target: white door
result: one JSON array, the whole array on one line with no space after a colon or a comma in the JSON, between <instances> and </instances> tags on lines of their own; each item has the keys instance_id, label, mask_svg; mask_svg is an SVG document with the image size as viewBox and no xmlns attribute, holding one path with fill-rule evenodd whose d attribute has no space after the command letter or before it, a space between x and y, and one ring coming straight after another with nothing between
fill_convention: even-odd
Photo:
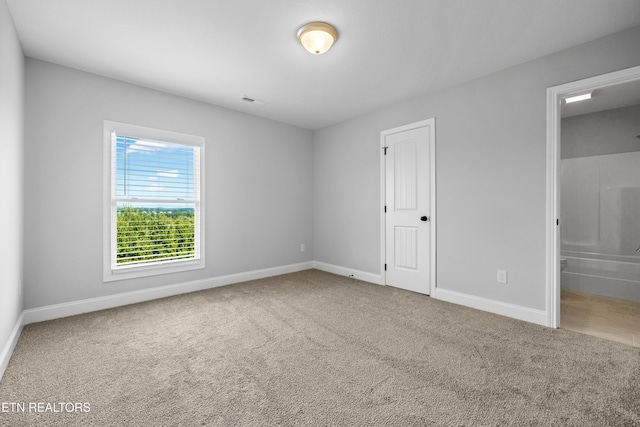
<instances>
[{"instance_id":1,"label":"white door","mask_svg":"<svg viewBox=\"0 0 640 427\"><path fill-rule=\"evenodd\" d=\"M383 135L385 178L385 252L386 284L424 294L430 294L431 278L431 222L432 218L431 205L431 149L433 129L433 124Z\"/></svg>"}]
</instances>

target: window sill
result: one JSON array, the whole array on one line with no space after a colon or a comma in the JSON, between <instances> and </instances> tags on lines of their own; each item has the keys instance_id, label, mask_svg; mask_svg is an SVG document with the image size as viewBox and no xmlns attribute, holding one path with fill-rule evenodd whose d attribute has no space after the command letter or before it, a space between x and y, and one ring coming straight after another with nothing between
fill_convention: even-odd
<instances>
[{"instance_id":1,"label":"window sill","mask_svg":"<svg viewBox=\"0 0 640 427\"><path fill-rule=\"evenodd\" d=\"M129 279L139 278L158 275L189 271L205 268L204 260L191 260L187 261L168 262L154 265L140 266L124 267L117 269L106 268L103 277L103 282L110 282Z\"/></svg>"}]
</instances>

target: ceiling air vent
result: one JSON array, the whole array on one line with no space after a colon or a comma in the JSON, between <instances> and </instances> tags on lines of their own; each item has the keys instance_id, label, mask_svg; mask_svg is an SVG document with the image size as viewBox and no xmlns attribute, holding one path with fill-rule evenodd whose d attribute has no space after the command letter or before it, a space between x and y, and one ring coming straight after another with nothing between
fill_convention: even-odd
<instances>
[{"instance_id":1,"label":"ceiling air vent","mask_svg":"<svg viewBox=\"0 0 640 427\"><path fill-rule=\"evenodd\" d=\"M257 100L253 98L247 96L243 96L241 99L242 101L250 104L259 105L263 105L266 104L262 101Z\"/></svg>"}]
</instances>

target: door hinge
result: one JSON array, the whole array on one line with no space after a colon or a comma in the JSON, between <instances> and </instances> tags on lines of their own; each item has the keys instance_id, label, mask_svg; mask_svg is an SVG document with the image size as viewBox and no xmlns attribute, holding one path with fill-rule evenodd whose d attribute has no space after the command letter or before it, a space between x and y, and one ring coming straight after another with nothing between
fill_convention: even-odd
<instances>
[{"instance_id":1,"label":"door hinge","mask_svg":"<svg viewBox=\"0 0 640 427\"><path fill-rule=\"evenodd\" d=\"M384 155L387 155L387 152L388 146L385 146L381 148L384 150Z\"/></svg>"},{"instance_id":2,"label":"door hinge","mask_svg":"<svg viewBox=\"0 0 640 427\"><path fill-rule=\"evenodd\" d=\"M385 262L384 266L384 270L387 271L387 265Z\"/></svg>"},{"instance_id":3,"label":"door hinge","mask_svg":"<svg viewBox=\"0 0 640 427\"><path fill-rule=\"evenodd\" d=\"M387 207L385 204L384 209L385 214L387 211Z\"/></svg>"},{"instance_id":4,"label":"door hinge","mask_svg":"<svg viewBox=\"0 0 640 427\"><path fill-rule=\"evenodd\" d=\"M559 219L556 219L556 224L558 227L559 223Z\"/></svg>"}]
</instances>

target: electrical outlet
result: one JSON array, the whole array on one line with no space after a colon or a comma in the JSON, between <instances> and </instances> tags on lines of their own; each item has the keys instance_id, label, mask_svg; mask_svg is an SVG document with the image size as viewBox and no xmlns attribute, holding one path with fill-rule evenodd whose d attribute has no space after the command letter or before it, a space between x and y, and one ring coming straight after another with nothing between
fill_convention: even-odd
<instances>
[{"instance_id":1,"label":"electrical outlet","mask_svg":"<svg viewBox=\"0 0 640 427\"><path fill-rule=\"evenodd\" d=\"M302 243L300 245L300 252L305 252L305 245L306 244Z\"/></svg>"},{"instance_id":2,"label":"electrical outlet","mask_svg":"<svg viewBox=\"0 0 640 427\"><path fill-rule=\"evenodd\" d=\"M505 270L497 270L497 282L503 284L507 284L508 282L508 272Z\"/></svg>"}]
</instances>

